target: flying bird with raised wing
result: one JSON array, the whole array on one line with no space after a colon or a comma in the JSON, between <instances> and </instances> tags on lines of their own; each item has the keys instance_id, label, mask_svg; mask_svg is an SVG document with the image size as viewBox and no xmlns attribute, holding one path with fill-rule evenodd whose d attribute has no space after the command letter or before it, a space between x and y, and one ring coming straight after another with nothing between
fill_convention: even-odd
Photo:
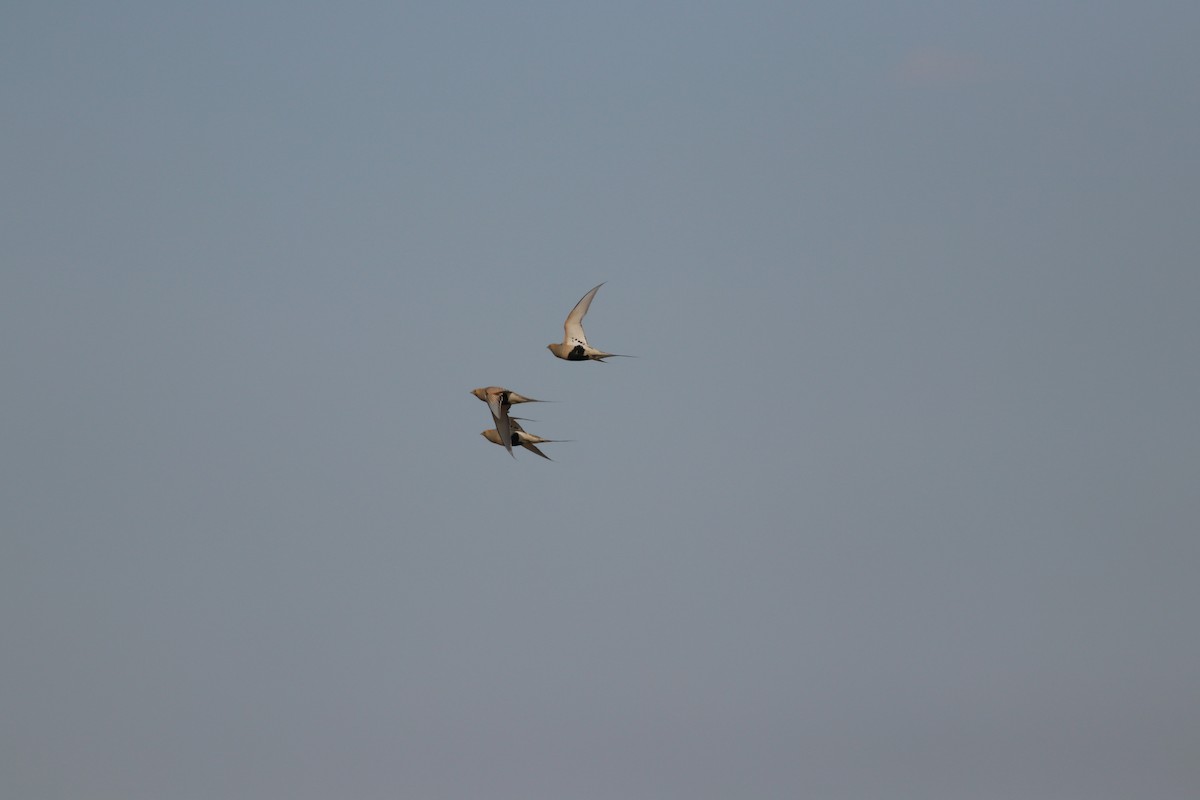
<instances>
[{"instance_id":1,"label":"flying bird with raised wing","mask_svg":"<svg viewBox=\"0 0 1200 800\"><path fill-rule=\"evenodd\" d=\"M471 389L471 394L488 404L498 435L509 454L513 456L512 445L513 422L508 412L512 405L527 402L545 402L527 397L502 387L493 386Z\"/></svg>"},{"instance_id":2,"label":"flying bird with raised wing","mask_svg":"<svg viewBox=\"0 0 1200 800\"><path fill-rule=\"evenodd\" d=\"M596 286L583 296L567 316L564 325L564 338L562 342L547 345L548 349L558 358L570 361L580 361L589 360L602 362L608 357L633 357L604 352L589 345L581 322L587 313L591 303L602 284Z\"/></svg>"},{"instance_id":3,"label":"flying bird with raised wing","mask_svg":"<svg viewBox=\"0 0 1200 800\"><path fill-rule=\"evenodd\" d=\"M523 430L516 418L510 417L509 420L511 429L511 433L509 442L510 446L520 446L547 460L552 460L535 445L550 442L560 442L568 440L552 440L531 434ZM494 429L481 431L481 435L494 444L500 445L504 444L498 431Z\"/></svg>"}]
</instances>

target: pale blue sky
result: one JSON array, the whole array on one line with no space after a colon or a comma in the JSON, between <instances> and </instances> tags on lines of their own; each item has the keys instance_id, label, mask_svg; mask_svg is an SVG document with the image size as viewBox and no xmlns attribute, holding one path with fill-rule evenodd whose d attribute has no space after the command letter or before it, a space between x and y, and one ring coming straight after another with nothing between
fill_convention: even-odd
<instances>
[{"instance_id":1,"label":"pale blue sky","mask_svg":"<svg viewBox=\"0 0 1200 800\"><path fill-rule=\"evenodd\" d=\"M44 799L671 798L1171 799L1200 795L1200 581L1200 361L1199 9L1192 3L278 3L11 3L0 15L0 796ZM525 410L554 463L487 444L488 411L468 390L493 383L557 402ZM559 362L546 351L576 299L604 280L586 323L593 345L639 356L602 365Z\"/></svg>"}]
</instances>

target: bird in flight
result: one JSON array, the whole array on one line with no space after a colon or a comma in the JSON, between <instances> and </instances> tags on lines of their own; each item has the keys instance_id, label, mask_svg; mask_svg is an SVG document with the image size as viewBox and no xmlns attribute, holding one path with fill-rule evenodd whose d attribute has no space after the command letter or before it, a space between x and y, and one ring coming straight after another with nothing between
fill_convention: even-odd
<instances>
[{"instance_id":1,"label":"bird in flight","mask_svg":"<svg viewBox=\"0 0 1200 800\"><path fill-rule=\"evenodd\" d=\"M514 424L520 429L518 423L514 423L508 413L512 405L527 402L544 402L532 398L526 397L510 390L496 386L491 386L472 389L471 394L488 404L500 442L512 456L512 438Z\"/></svg>"},{"instance_id":2,"label":"bird in flight","mask_svg":"<svg viewBox=\"0 0 1200 800\"><path fill-rule=\"evenodd\" d=\"M517 418L509 417L511 432L509 446L521 446L541 457L548 460L552 460L535 445L550 442L560 442L566 440L552 440L528 433L521 426ZM489 441L498 445L503 445L504 443L496 429L491 429L480 432Z\"/></svg>"},{"instance_id":3,"label":"bird in flight","mask_svg":"<svg viewBox=\"0 0 1200 800\"><path fill-rule=\"evenodd\" d=\"M596 286L583 296L567 316L564 325L564 338L562 342L547 345L548 349L558 358L571 361L593 360L602 362L609 357L633 357L604 352L589 345L582 325L582 321L602 283Z\"/></svg>"}]
</instances>

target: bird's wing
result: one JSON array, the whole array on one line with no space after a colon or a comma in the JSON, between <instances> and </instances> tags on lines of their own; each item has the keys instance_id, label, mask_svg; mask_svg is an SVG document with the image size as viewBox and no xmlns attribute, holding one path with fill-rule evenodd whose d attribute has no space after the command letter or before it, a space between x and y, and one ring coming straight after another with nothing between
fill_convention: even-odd
<instances>
[{"instance_id":1,"label":"bird's wing","mask_svg":"<svg viewBox=\"0 0 1200 800\"><path fill-rule=\"evenodd\" d=\"M511 424L507 414L503 416L495 419L497 432L501 439L501 442L510 455L514 457L511 440L512 438Z\"/></svg>"},{"instance_id":2,"label":"bird's wing","mask_svg":"<svg viewBox=\"0 0 1200 800\"><path fill-rule=\"evenodd\" d=\"M528 441L522 441L522 446L539 456L547 460L553 460L547 456L535 445Z\"/></svg>"},{"instance_id":3,"label":"bird's wing","mask_svg":"<svg viewBox=\"0 0 1200 800\"><path fill-rule=\"evenodd\" d=\"M581 344L587 347L588 343L582 325L582 321L587 312L594 297L603 283L595 287L582 297L569 314L564 324L565 339L564 343L569 345L576 344Z\"/></svg>"},{"instance_id":4,"label":"bird's wing","mask_svg":"<svg viewBox=\"0 0 1200 800\"><path fill-rule=\"evenodd\" d=\"M511 422L505 406L499 393L489 392L487 396L488 405L496 425L496 430L509 454L516 458L512 451L511 438L512 431Z\"/></svg>"}]
</instances>

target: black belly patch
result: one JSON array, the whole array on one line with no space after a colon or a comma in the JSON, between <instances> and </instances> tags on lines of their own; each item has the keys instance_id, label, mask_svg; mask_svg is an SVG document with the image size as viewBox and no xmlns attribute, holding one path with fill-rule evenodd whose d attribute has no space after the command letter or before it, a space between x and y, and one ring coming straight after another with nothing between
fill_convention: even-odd
<instances>
[{"instance_id":1,"label":"black belly patch","mask_svg":"<svg viewBox=\"0 0 1200 800\"><path fill-rule=\"evenodd\" d=\"M582 345L577 345L567 354L567 360L577 361L582 360L587 360L587 356Z\"/></svg>"},{"instance_id":2,"label":"black belly patch","mask_svg":"<svg viewBox=\"0 0 1200 800\"><path fill-rule=\"evenodd\" d=\"M514 446L518 446L521 444L519 434L515 432L511 434L511 444Z\"/></svg>"}]
</instances>

